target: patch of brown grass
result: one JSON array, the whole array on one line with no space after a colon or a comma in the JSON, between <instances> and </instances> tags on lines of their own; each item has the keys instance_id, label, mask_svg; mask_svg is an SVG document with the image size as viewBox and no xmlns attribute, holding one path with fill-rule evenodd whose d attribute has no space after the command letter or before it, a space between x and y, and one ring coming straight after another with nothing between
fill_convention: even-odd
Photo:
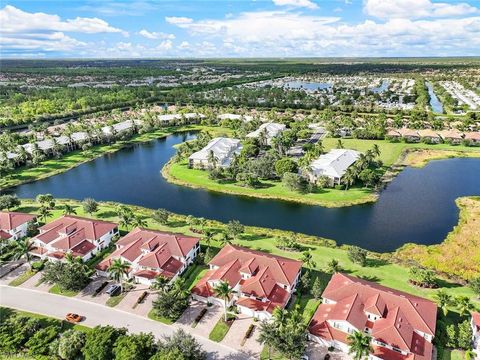
<instances>
[{"instance_id":1,"label":"patch of brown grass","mask_svg":"<svg viewBox=\"0 0 480 360\"><path fill-rule=\"evenodd\" d=\"M422 167L426 165L429 161L442 159L453 158L478 157L480 157L480 151L464 151L429 149L416 149L416 150L408 152L402 162L402 165L416 167Z\"/></svg>"}]
</instances>

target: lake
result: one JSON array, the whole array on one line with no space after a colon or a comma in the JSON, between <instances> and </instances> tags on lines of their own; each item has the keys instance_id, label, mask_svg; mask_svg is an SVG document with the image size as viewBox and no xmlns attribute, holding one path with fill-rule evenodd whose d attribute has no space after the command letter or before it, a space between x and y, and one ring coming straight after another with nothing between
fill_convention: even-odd
<instances>
[{"instance_id":1,"label":"lake","mask_svg":"<svg viewBox=\"0 0 480 360\"><path fill-rule=\"evenodd\" d=\"M443 106L441 102L436 95L433 89L432 83L426 82L426 84L430 98L430 105L432 109L433 112L438 113L443 113Z\"/></svg>"},{"instance_id":2,"label":"lake","mask_svg":"<svg viewBox=\"0 0 480 360\"><path fill-rule=\"evenodd\" d=\"M370 90L375 93L382 93L386 90L387 90L390 84L390 81L386 80L383 80L381 84L379 86L375 87L374 87Z\"/></svg>"},{"instance_id":3,"label":"lake","mask_svg":"<svg viewBox=\"0 0 480 360\"><path fill-rule=\"evenodd\" d=\"M211 192L170 184L161 176L161 169L174 153L173 145L194 138L194 133L184 133L123 149L115 153L106 155L61 174L39 181L22 185L12 189L19 197L32 198L39 194L50 193L59 198L83 199L89 197L103 201L114 201L154 208L165 208L173 212L226 221L236 219L245 224L296 231L334 239L340 244L353 244L376 251L391 251L408 242L423 244L440 243L458 222L458 210L454 202L457 197L469 195L480 195L480 159L453 159L433 161L423 168L405 168L383 192L376 203L340 208L326 208L265 199L250 198Z\"/></svg>"}]
</instances>

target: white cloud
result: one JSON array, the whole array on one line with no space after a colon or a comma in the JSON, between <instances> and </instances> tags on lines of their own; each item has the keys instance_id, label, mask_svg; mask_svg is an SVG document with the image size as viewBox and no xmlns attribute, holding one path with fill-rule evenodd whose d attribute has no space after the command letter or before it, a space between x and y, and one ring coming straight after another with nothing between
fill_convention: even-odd
<instances>
[{"instance_id":1,"label":"white cloud","mask_svg":"<svg viewBox=\"0 0 480 360\"><path fill-rule=\"evenodd\" d=\"M190 43L187 41L182 41L180 45L177 46L178 49L183 50L188 49L190 47Z\"/></svg>"},{"instance_id":2,"label":"white cloud","mask_svg":"<svg viewBox=\"0 0 480 360\"><path fill-rule=\"evenodd\" d=\"M159 50L168 50L172 49L173 45L172 41L170 40L164 40L166 41L162 41L156 48Z\"/></svg>"},{"instance_id":3,"label":"white cloud","mask_svg":"<svg viewBox=\"0 0 480 360\"><path fill-rule=\"evenodd\" d=\"M78 17L74 19L69 19L62 21L58 15L52 15L40 12L36 13L31 13L23 11L11 5L6 5L0 12L0 22L2 25L1 33L15 33L44 30L45 31L56 31L75 32L92 34L95 33L126 33L120 29L111 26L104 20L97 18L84 18Z\"/></svg>"},{"instance_id":4,"label":"white cloud","mask_svg":"<svg viewBox=\"0 0 480 360\"><path fill-rule=\"evenodd\" d=\"M304 7L306 8L313 9L317 9L318 5L313 2L309 0L272 0L275 5L280 6Z\"/></svg>"},{"instance_id":5,"label":"white cloud","mask_svg":"<svg viewBox=\"0 0 480 360\"><path fill-rule=\"evenodd\" d=\"M142 29L138 34L146 38L151 39L168 39L172 40L175 39L175 35L173 34L169 34L161 32L150 32L144 29Z\"/></svg>"},{"instance_id":6,"label":"white cloud","mask_svg":"<svg viewBox=\"0 0 480 360\"><path fill-rule=\"evenodd\" d=\"M193 22L193 19L186 17L165 17L166 22L175 25L188 24Z\"/></svg>"},{"instance_id":7,"label":"white cloud","mask_svg":"<svg viewBox=\"0 0 480 360\"><path fill-rule=\"evenodd\" d=\"M366 14L382 19L397 18L408 18L412 19L417 18L440 17L452 17L468 15L479 13L479 9L466 3L451 4L447 3L435 3L430 0L366 0L364 6L364 10Z\"/></svg>"}]
</instances>

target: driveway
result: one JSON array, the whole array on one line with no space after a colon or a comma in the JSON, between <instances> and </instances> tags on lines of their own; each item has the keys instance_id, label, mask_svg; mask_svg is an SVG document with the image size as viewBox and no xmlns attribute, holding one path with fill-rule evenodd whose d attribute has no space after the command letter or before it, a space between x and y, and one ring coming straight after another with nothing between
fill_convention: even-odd
<instances>
[{"instance_id":1,"label":"driveway","mask_svg":"<svg viewBox=\"0 0 480 360\"><path fill-rule=\"evenodd\" d=\"M332 352L328 352L328 347L324 346L312 341L308 342L306 353L310 360L323 360L325 355L329 353L331 357L330 360L354 360L346 353L341 352L337 350Z\"/></svg>"},{"instance_id":2,"label":"driveway","mask_svg":"<svg viewBox=\"0 0 480 360\"><path fill-rule=\"evenodd\" d=\"M0 278L0 285L8 285L9 283L20 275L24 273L29 267L27 263L23 263L22 265L16 268L15 267L19 264L9 264L2 267L3 272L2 270L3 277ZM15 269L11 271L12 268L15 268ZM5 269L3 268L6 267Z\"/></svg>"},{"instance_id":3,"label":"driveway","mask_svg":"<svg viewBox=\"0 0 480 360\"><path fill-rule=\"evenodd\" d=\"M0 267L0 279L2 278L16 267L25 263L24 260L15 260L17 261L13 261L6 263Z\"/></svg>"},{"instance_id":4,"label":"driveway","mask_svg":"<svg viewBox=\"0 0 480 360\"><path fill-rule=\"evenodd\" d=\"M258 334L258 328L259 322L254 323L252 317L242 314L238 314L236 319L233 323L225 337L221 343L225 345L233 348L240 349L255 358L259 358L259 356L262 350L262 345L257 342ZM255 325L254 331L249 339L247 339L244 345L241 344L246 333L251 324Z\"/></svg>"},{"instance_id":5,"label":"driveway","mask_svg":"<svg viewBox=\"0 0 480 360\"><path fill-rule=\"evenodd\" d=\"M208 337L211 331L214 327L220 318L224 313L223 307L214 305L207 307L207 312L195 328L190 327L189 332L207 337ZM189 324L191 325L196 316L192 312L190 316L191 320ZM195 305L191 306L195 308Z\"/></svg>"},{"instance_id":6,"label":"driveway","mask_svg":"<svg viewBox=\"0 0 480 360\"><path fill-rule=\"evenodd\" d=\"M109 295L105 293L109 285L105 286L104 288L98 295L94 296L96 289L105 281L109 280L105 277L98 276L92 279L92 281L81 291L75 296L76 298L95 303L105 305L105 304L109 297Z\"/></svg>"},{"instance_id":7,"label":"driveway","mask_svg":"<svg viewBox=\"0 0 480 360\"><path fill-rule=\"evenodd\" d=\"M144 301L144 303L136 305L138 299L144 291L148 291L148 286L144 285L137 285L128 292L120 303L115 307L118 309L145 316L147 315L149 310L144 314L142 310L146 309L146 305L148 297Z\"/></svg>"},{"instance_id":8,"label":"driveway","mask_svg":"<svg viewBox=\"0 0 480 360\"><path fill-rule=\"evenodd\" d=\"M48 292L51 287L53 286L52 284L40 283L41 278L42 276L42 272L40 271L31 277L26 281L22 284L19 287L27 289L37 290L39 291Z\"/></svg>"},{"instance_id":9,"label":"driveway","mask_svg":"<svg viewBox=\"0 0 480 360\"><path fill-rule=\"evenodd\" d=\"M191 329L191 326L195 319L200 313L202 309L207 308L206 304L199 301L193 300L192 300L190 305L184 312L176 322L176 324L177 324L186 328L186 330ZM205 316L207 315L206 313Z\"/></svg>"},{"instance_id":10,"label":"driveway","mask_svg":"<svg viewBox=\"0 0 480 360\"><path fill-rule=\"evenodd\" d=\"M115 327L126 327L131 333L152 332L158 339L166 335L170 335L179 327L174 325L170 326L136 315L117 309L104 306L76 298L70 298L38 291L1 285L0 288L0 305L62 319L68 311L80 314L86 317L83 324L87 326L92 327L99 325L111 325ZM221 344L216 343L209 340L205 337L210 332L204 332L202 336L192 334L208 353L209 359L220 359L239 360L251 358L245 354ZM222 308L218 307L219 309L217 315L221 316Z\"/></svg>"}]
</instances>

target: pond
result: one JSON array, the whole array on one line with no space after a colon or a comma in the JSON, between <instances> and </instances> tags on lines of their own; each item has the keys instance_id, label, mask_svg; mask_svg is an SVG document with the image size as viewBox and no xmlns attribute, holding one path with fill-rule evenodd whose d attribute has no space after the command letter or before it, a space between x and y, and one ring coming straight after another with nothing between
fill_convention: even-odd
<instances>
[{"instance_id":1,"label":"pond","mask_svg":"<svg viewBox=\"0 0 480 360\"><path fill-rule=\"evenodd\" d=\"M296 81L289 81L284 84L285 89L286 88L295 89L301 89L313 91L321 90L325 89L329 89L333 86L332 85L331 83L322 82L318 82Z\"/></svg>"},{"instance_id":2,"label":"pond","mask_svg":"<svg viewBox=\"0 0 480 360\"><path fill-rule=\"evenodd\" d=\"M443 113L443 106L441 102L436 95L430 82L426 82L426 86L427 86L430 99L430 105L432 109L433 112L438 113Z\"/></svg>"},{"instance_id":3,"label":"pond","mask_svg":"<svg viewBox=\"0 0 480 360\"><path fill-rule=\"evenodd\" d=\"M387 90L390 84L390 81L386 80L383 80L381 84L378 86L371 89L372 92L375 93L382 93L386 90Z\"/></svg>"},{"instance_id":4,"label":"pond","mask_svg":"<svg viewBox=\"0 0 480 360\"><path fill-rule=\"evenodd\" d=\"M83 199L89 197L104 201L114 201L154 208L165 208L173 212L226 221L237 219L244 224L283 229L317 235L336 240L340 244L353 244L376 251L391 251L408 242L423 244L440 243L458 221L458 210L454 202L457 197L469 195L480 195L480 159L453 159L433 161L421 169L407 168L384 190L376 203L342 208L326 208L272 200L241 197L178 186L165 181L161 174L162 167L175 152L172 146L194 137L194 133L183 133L124 149L81 165L67 172L39 181L19 186L11 191L16 192L19 197L32 198L38 194L50 193L59 198Z\"/></svg>"}]
</instances>

